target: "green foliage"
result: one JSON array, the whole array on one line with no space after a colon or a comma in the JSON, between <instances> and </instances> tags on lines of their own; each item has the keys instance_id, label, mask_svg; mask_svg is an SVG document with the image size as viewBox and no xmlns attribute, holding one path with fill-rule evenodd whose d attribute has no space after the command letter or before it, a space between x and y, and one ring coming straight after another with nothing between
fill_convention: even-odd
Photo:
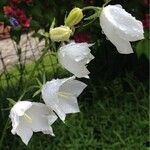
<instances>
[{"instance_id":1,"label":"green foliage","mask_svg":"<svg viewBox=\"0 0 150 150\"><path fill-rule=\"evenodd\" d=\"M96 84L94 84L92 80L88 81L89 86L79 98L79 104L81 107L81 113L69 115L65 124L63 124L58 121L54 124L54 131L57 137L52 137L36 133L31 140L27 148L22 142L19 137L11 134L11 125L8 118L10 108L10 103L13 103L13 101L31 99L38 102L42 102L40 91L42 83L53 78L60 78L65 77L70 74L62 69L58 64L55 53L48 54L49 49L56 51L58 45L53 44L46 40L48 47L45 48L41 57L36 61L34 63L21 65L21 63L14 68L9 72L0 76L1 81L0 84L0 117L1 121L0 128L0 144L2 150L43 150L41 149L48 150L50 149L55 150L134 150L144 150L148 141L148 107L149 103L148 98L148 87L147 83L142 83L137 79L130 75L123 78L119 78L110 81L102 80L100 76L110 74L104 69L109 67L107 61L113 60L118 57L114 57L113 49L103 37L100 28L98 19L94 20L99 16L101 9L95 9L94 14L90 12L85 19L88 20L92 20L91 22L76 28L76 33L81 32L89 33L92 37L91 43L96 40L93 50L94 55L97 56L98 61L90 66L90 67L100 71L101 75L96 71ZM70 0L61 1L43 0L44 1L34 0L32 4L27 6L21 5L19 7L24 9L29 16L32 16L31 26L32 30L44 29L47 32L49 32L49 28L55 17L56 19L56 26L63 25L65 14L71 10L75 6L82 8L86 5L81 1L77 1L77 0L70 2ZM147 34L145 39L139 42L136 47L136 52L139 57L144 55L149 59L149 38ZM19 29L13 29L11 32L12 39L19 43L21 34L24 33ZM1 8L0 15L0 20L6 19L2 14L2 7L10 2L8 1L2 0L0 7ZM18 58L21 53L21 49L18 49ZM108 68L109 72L113 72L113 68ZM126 83L128 90L125 89L124 82ZM39 35L40 40L45 36ZM91 74L94 74L95 72L91 70ZM126 70L125 65L122 67ZM108 0L106 2L112 3ZM122 58L118 64L121 62L122 62Z\"/></svg>"},{"instance_id":2,"label":"green foliage","mask_svg":"<svg viewBox=\"0 0 150 150\"><path fill-rule=\"evenodd\" d=\"M0 21L5 21L5 18L3 13L1 11L0 13Z\"/></svg>"},{"instance_id":3,"label":"green foliage","mask_svg":"<svg viewBox=\"0 0 150 150\"><path fill-rule=\"evenodd\" d=\"M19 28L15 28L11 30L10 35L12 39L13 40L18 44L19 44L22 33L22 30Z\"/></svg>"},{"instance_id":4,"label":"green foliage","mask_svg":"<svg viewBox=\"0 0 150 150\"><path fill-rule=\"evenodd\" d=\"M136 52L138 57L142 56L143 55L148 59L150 60L150 52L149 54L150 48L150 44L149 31L145 31L145 39L142 40L138 42L138 44L136 46Z\"/></svg>"},{"instance_id":5,"label":"green foliage","mask_svg":"<svg viewBox=\"0 0 150 150\"><path fill-rule=\"evenodd\" d=\"M146 144L148 141L148 110L148 85L144 83L144 84L135 79L130 75L124 78L124 79L129 87L129 91L125 91L124 89L122 80L119 78L110 82L107 85L105 81L97 81L99 85L98 86L91 84L86 90L79 98L79 104L81 109L81 113L69 115L66 120L66 124L62 124L60 120L56 122L53 126L55 126L54 130L56 137L47 136L39 133L35 133L33 137L29 143L28 147L25 146L17 135L15 136L10 133L11 127L10 125L7 129L3 143L2 149L21 150L42 150L40 149L49 150L49 149L56 150L108 150L118 150L116 149L127 150L139 149L143 150L146 149ZM29 93L25 95L24 100L34 93L34 90ZM40 95L35 97L35 100L41 100ZM7 94L11 96L11 91L7 91ZM7 119L7 115L3 114L6 116L3 122ZM17 93L18 96L21 93Z\"/></svg>"}]
</instances>

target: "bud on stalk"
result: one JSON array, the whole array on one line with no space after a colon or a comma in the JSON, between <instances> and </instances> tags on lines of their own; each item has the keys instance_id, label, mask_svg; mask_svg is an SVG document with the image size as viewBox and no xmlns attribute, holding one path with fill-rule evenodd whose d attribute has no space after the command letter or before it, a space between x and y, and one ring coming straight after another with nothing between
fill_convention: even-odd
<instances>
[{"instance_id":1,"label":"bud on stalk","mask_svg":"<svg viewBox=\"0 0 150 150\"><path fill-rule=\"evenodd\" d=\"M65 25L71 27L72 27L80 22L83 18L83 14L82 9L78 8L73 8L75 9L72 9L65 21Z\"/></svg>"},{"instance_id":2,"label":"bud on stalk","mask_svg":"<svg viewBox=\"0 0 150 150\"><path fill-rule=\"evenodd\" d=\"M50 31L50 37L52 41L57 42L64 41L68 41L71 35L72 31L69 27L65 26L59 26L61 27L51 28Z\"/></svg>"}]
</instances>

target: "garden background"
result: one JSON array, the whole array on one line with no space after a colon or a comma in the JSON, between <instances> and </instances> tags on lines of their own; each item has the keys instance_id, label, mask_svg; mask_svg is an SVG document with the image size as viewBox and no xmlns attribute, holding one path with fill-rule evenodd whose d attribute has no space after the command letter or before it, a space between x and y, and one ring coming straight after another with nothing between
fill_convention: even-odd
<instances>
[{"instance_id":1,"label":"garden background","mask_svg":"<svg viewBox=\"0 0 150 150\"><path fill-rule=\"evenodd\" d=\"M89 85L79 98L79 104L81 112L77 114L73 114L68 116L65 124L59 123L62 121L56 121L54 131L57 136L53 137L47 136L36 133L26 147L22 142L19 137L11 134L11 124L8 118L10 109L12 106L9 101L12 99L16 101L19 99L22 100L32 99L37 102L42 101L39 89L42 83L53 78L62 78L70 75L70 73L63 69L58 63L56 53L50 50L59 46L48 44L44 37L37 32L44 30L48 32L52 22L55 16L57 25L62 25L65 14L71 10L74 6L82 8L89 5L100 6L105 2L101 0L86 0L82 1L76 0L71 1L67 0L56 1L50 0L33 0L28 4L21 3L16 6L24 10L28 18L32 17L29 28L14 28L10 26L8 18L4 14L3 7L10 4L10 0L1 0L0 7L0 21L4 30L1 32L0 39L0 149L5 150L22 150L26 149L33 150L33 149L40 150L42 149L47 150L51 149L54 150L131 150L135 149L143 150L149 148L149 114L149 43L149 2L140 0L112 0L109 4L120 4L135 17L143 22L145 31L145 40L132 43L135 53L128 55L119 54L116 49L105 37L101 30L98 19L90 23L82 24L77 29L73 39L77 41L87 41L91 43L95 43L92 50L92 54L97 57L89 63L88 68L91 71L90 80L84 79L80 79ZM90 14L93 12L87 12Z\"/></svg>"}]
</instances>

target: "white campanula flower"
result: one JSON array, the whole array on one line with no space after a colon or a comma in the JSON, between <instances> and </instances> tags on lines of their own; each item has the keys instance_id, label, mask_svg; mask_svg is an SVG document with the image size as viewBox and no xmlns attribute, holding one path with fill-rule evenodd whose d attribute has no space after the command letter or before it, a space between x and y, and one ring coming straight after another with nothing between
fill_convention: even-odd
<instances>
[{"instance_id":1,"label":"white campanula flower","mask_svg":"<svg viewBox=\"0 0 150 150\"><path fill-rule=\"evenodd\" d=\"M72 43L65 45L61 47L60 48L58 52L58 59L61 65L66 69L72 73L77 77L79 78L83 77L87 77L89 73L90 73L86 67L86 65L95 57L89 52L92 51L88 48L93 45L92 44L84 43L76 43L72 42Z\"/></svg>"},{"instance_id":2,"label":"white campanula flower","mask_svg":"<svg viewBox=\"0 0 150 150\"><path fill-rule=\"evenodd\" d=\"M143 32L144 34L142 22L135 19L137 18L134 17L123 9L121 5L109 5L105 7L102 10L100 17L100 25L104 33L107 37L116 47L119 53L126 54L134 53L132 48L130 42L140 40L144 38Z\"/></svg>"},{"instance_id":3,"label":"white campanula flower","mask_svg":"<svg viewBox=\"0 0 150 150\"><path fill-rule=\"evenodd\" d=\"M69 77L71 78L59 79L54 79L48 82L44 85L43 84L42 91L42 97L46 105L51 109L55 111L62 121L64 121L66 116L66 114L72 113L76 113L80 111L79 108L77 100L78 95L79 96L86 86L87 85L82 82L74 79L76 78L74 77Z\"/></svg>"},{"instance_id":4,"label":"white campanula flower","mask_svg":"<svg viewBox=\"0 0 150 150\"><path fill-rule=\"evenodd\" d=\"M54 134L51 126L55 121L57 118L57 117L53 111L48 108L45 104L33 102L25 101L19 101L13 106L10 112L10 114L9 116L12 122L12 131L11 129L12 134L16 134L20 136L23 142L27 145L34 132L38 132L40 131L44 133L45 134L49 134L53 136L54 136Z\"/></svg>"}]
</instances>

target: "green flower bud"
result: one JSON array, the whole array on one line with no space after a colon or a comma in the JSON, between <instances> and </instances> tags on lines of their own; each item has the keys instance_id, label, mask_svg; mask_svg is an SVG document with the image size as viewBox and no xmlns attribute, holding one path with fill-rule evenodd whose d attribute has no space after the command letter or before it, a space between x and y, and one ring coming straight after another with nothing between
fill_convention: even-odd
<instances>
[{"instance_id":1,"label":"green flower bud","mask_svg":"<svg viewBox=\"0 0 150 150\"><path fill-rule=\"evenodd\" d=\"M75 9L72 9L65 21L65 25L71 27L77 24L82 20L83 16L83 14L82 9L78 8L73 8Z\"/></svg>"},{"instance_id":2,"label":"green flower bud","mask_svg":"<svg viewBox=\"0 0 150 150\"><path fill-rule=\"evenodd\" d=\"M50 36L51 40L57 42L64 41L68 41L71 35L72 31L69 27L65 26L59 26L61 27L51 28L50 31Z\"/></svg>"}]
</instances>

